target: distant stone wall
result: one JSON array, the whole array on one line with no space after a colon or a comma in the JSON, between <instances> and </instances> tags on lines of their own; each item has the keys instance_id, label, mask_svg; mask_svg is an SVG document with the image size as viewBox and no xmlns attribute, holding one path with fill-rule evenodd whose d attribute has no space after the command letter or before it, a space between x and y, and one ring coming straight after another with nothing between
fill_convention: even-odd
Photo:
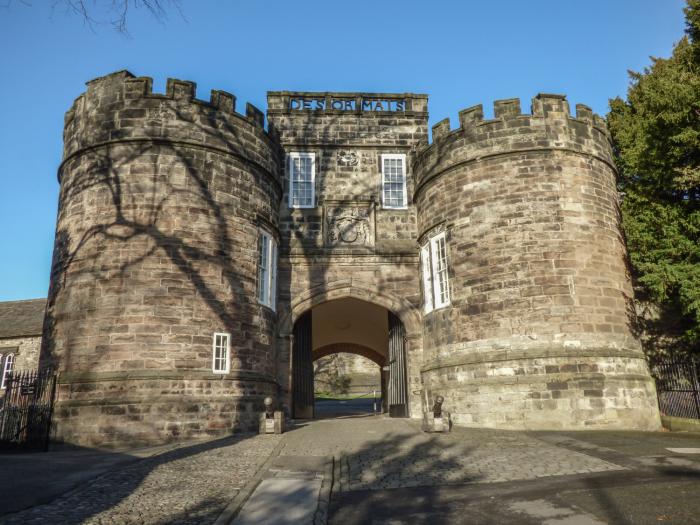
<instances>
[{"instance_id":1,"label":"distant stone wall","mask_svg":"<svg viewBox=\"0 0 700 525\"><path fill-rule=\"evenodd\" d=\"M451 305L424 315L424 385L428 399L442 394L457 423L504 428L658 428L659 422L654 385L639 344L631 330L633 295L620 228L613 156L604 123L585 106L578 105L576 119L570 116L568 104L561 95L538 95L532 102L533 114L522 115L518 100L497 101L494 120L485 121L480 105L460 113L460 128L450 132L448 120L433 127L433 144L417 154L414 170L418 179L416 197L420 241L438 230L446 233L450 273Z\"/></svg>"},{"instance_id":2,"label":"distant stone wall","mask_svg":"<svg viewBox=\"0 0 700 525\"><path fill-rule=\"evenodd\" d=\"M348 353L337 353L314 360L314 370L315 388L316 392L328 391L332 380L340 376L346 376L350 378L350 391L356 393L365 393L374 390L381 392L381 369L376 363L365 357Z\"/></svg>"},{"instance_id":3,"label":"distant stone wall","mask_svg":"<svg viewBox=\"0 0 700 525\"><path fill-rule=\"evenodd\" d=\"M0 362L0 374L4 373L4 367L8 354L14 354L13 366L13 370L17 371L22 370L35 370L38 368L41 339L40 335L33 337L24 337L0 339L0 355L2 355ZM4 396L5 389L0 389L0 397Z\"/></svg>"}]
</instances>

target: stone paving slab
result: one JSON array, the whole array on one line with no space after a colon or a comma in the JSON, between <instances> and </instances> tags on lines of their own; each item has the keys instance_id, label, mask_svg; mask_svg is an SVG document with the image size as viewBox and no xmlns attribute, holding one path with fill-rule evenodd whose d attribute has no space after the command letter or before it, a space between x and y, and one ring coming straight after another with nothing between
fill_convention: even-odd
<instances>
[{"instance_id":1,"label":"stone paving slab","mask_svg":"<svg viewBox=\"0 0 700 525\"><path fill-rule=\"evenodd\" d=\"M449 484L486 483L533 479L555 476L622 470L626 467L599 458L542 441L525 433L501 430L457 428L450 434L427 434L420 431L418 421L371 416L362 418L315 421L287 435L281 454L296 455L334 455L339 458L338 486L334 490L346 491Z\"/></svg>"},{"instance_id":2,"label":"stone paving slab","mask_svg":"<svg viewBox=\"0 0 700 525\"><path fill-rule=\"evenodd\" d=\"M282 436L275 435L241 435L183 447L145 459L110 472L51 502L0 519L2 524L160 524L173 523L184 524L201 524L212 523L240 489L272 452Z\"/></svg>"},{"instance_id":3,"label":"stone paving slab","mask_svg":"<svg viewBox=\"0 0 700 525\"><path fill-rule=\"evenodd\" d=\"M277 476L263 480L243 507L237 518L233 521L233 525L311 525L316 511L322 482L322 478L291 474L284 476Z\"/></svg>"}]
</instances>

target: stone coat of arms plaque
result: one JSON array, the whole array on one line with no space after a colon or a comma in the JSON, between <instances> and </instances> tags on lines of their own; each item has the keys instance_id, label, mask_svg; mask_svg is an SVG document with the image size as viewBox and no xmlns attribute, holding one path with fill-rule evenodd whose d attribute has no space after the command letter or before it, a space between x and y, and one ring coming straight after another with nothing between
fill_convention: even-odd
<instances>
[{"instance_id":1,"label":"stone coat of arms plaque","mask_svg":"<svg viewBox=\"0 0 700 525\"><path fill-rule=\"evenodd\" d=\"M374 230L374 201L327 201L324 207L324 213L325 245L330 246L374 247Z\"/></svg>"}]
</instances>

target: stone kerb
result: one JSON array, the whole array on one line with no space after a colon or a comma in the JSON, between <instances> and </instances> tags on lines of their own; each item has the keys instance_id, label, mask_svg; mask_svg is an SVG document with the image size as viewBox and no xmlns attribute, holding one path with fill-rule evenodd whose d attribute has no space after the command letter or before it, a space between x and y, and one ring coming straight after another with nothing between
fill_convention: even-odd
<instances>
[{"instance_id":1,"label":"stone kerb","mask_svg":"<svg viewBox=\"0 0 700 525\"><path fill-rule=\"evenodd\" d=\"M459 112L459 128L451 130L449 117L432 126L433 142L415 153L413 171L416 176L416 188L414 196L420 193L428 182L451 168L499 155L514 155L536 151L559 150L595 157L614 168L611 153L609 133L602 118L594 114L588 106L576 104L576 117L571 116L569 106L564 95L539 94L532 99L531 114L522 114L518 98L494 101L494 119L484 120L483 106L479 104Z\"/></svg>"},{"instance_id":2,"label":"stone kerb","mask_svg":"<svg viewBox=\"0 0 700 525\"><path fill-rule=\"evenodd\" d=\"M120 143L145 141L197 146L236 157L272 177L277 185L281 185L279 177L282 154L277 142L264 130L264 114L252 104L247 103L245 116L236 112L236 96L224 91L212 89L209 102L196 99L196 83L168 78L165 95L152 92L152 78L135 76L127 71L120 71L87 82L88 90L76 99L65 117L64 140L64 160L62 166L74 156L87 149Z\"/></svg>"}]
</instances>

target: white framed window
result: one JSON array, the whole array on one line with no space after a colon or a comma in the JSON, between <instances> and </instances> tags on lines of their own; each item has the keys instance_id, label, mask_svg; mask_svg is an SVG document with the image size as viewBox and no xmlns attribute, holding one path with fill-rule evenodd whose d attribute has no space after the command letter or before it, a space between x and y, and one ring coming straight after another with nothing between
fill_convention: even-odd
<instances>
[{"instance_id":1,"label":"white framed window","mask_svg":"<svg viewBox=\"0 0 700 525\"><path fill-rule=\"evenodd\" d=\"M12 372L14 359L14 354L8 354L5 359L4 367L3 368L2 377L0 383L0 389L6 389L6 381L8 377ZM2 360L2 355L0 355L0 363Z\"/></svg>"},{"instance_id":2,"label":"white framed window","mask_svg":"<svg viewBox=\"0 0 700 525\"><path fill-rule=\"evenodd\" d=\"M258 301L262 304L274 310L276 306L276 289L277 271L278 249L276 240L267 232L261 230L259 240L258 274L257 293Z\"/></svg>"},{"instance_id":3,"label":"white framed window","mask_svg":"<svg viewBox=\"0 0 700 525\"><path fill-rule=\"evenodd\" d=\"M407 209L406 172L406 154L381 154L382 174L382 204L383 208L396 209Z\"/></svg>"},{"instance_id":4,"label":"white framed window","mask_svg":"<svg viewBox=\"0 0 700 525\"><path fill-rule=\"evenodd\" d=\"M294 152L289 154L289 177L290 181L289 196L289 208L315 208L315 153Z\"/></svg>"},{"instance_id":5,"label":"white framed window","mask_svg":"<svg viewBox=\"0 0 700 525\"><path fill-rule=\"evenodd\" d=\"M212 372L221 374L229 373L230 367L230 333L214 333L213 338L213 349Z\"/></svg>"},{"instance_id":6,"label":"white framed window","mask_svg":"<svg viewBox=\"0 0 700 525\"><path fill-rule=\"evenodd\" d=\"M420 254L423 286L424 304L424 311L427 313L435 309L442 308L450 304L449 278L448 273L446 241L445 234L446 233L442 232L429 239L427 243L422 246Z\"/></svg>"}]
</instances>

